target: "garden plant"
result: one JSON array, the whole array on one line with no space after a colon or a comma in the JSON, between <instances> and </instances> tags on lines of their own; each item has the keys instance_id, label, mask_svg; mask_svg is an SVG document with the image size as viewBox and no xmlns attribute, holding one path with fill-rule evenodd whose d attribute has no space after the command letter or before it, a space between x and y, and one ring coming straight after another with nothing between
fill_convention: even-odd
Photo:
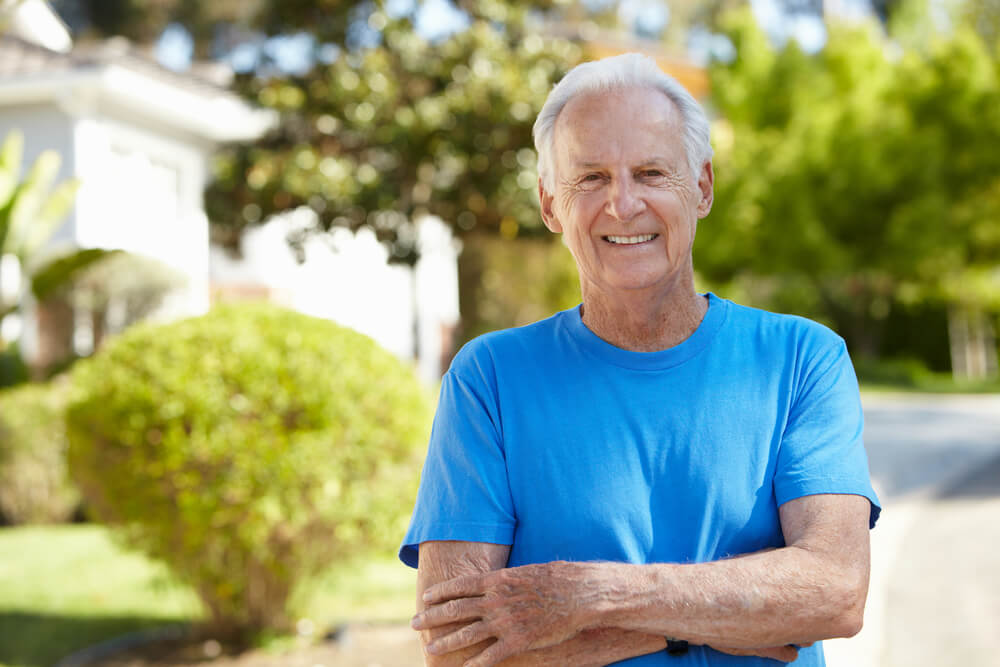
<instances>
[{"instance_id":1,"label":"garden plant","mask_svg":"<svg viewBox=\"0 0 1000 667\"><path fill-rule=\"evenodd\" d=\"M181 580L190 584L203 602L214 631L245 639L260 631L288 629L293 616L288 604L297 588L337 560L366 553L391 551L403 530L428 429L429 403L411 368L361 334L329 322L261 303L219 307L207 315L167 325L138 325L108 344L94 357L76 364L73 371L73 394L67 414L70 468L95 517L115 527L124 542L166 562Z\"/></svg>"},{"instance_id":2,"label":"garden plant","mask_svg":"<svg viewBox=\"0 0 1000 667\"><path fill-rule=\"evenodd\" d=\"M57 523L69 520L79 505L79 494L68 478L66 462L67 445L63 415L67 391L66 378L57 378L49 383L28 384L0 391L0 515L7 524Z\"/></svg>"}]
</instances>

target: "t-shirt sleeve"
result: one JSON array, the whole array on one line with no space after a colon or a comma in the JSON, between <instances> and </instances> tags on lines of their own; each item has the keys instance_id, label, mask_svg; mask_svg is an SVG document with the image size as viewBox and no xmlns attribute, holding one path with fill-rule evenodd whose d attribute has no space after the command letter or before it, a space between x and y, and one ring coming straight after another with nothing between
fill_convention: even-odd
<instances>
[{"instance_id":1,"label":"t-shirt sleeve","mask_svg":"<svg viewBox=\"0 0 1000 667\"><path fill-rule=\"evenodd\" d=\"M844 342L839 339L806 359L799 369L796 387L780 446L774 482L774 490L778 505L802 496L818 494L855 494L868 498L871 504L870 527L874 527L881 510L879 501L871 485L867 456L863 442L863 414L857 380Z\"/></svg>"},{"instance_id":2,"label":"t-shirt sleeve","mask_svg":"<svg viewBox=\"0 0 1000 667\"><path fill-rule=\"evenodd\" d=\"M478 363L461 353L442 381L441 391L413 515L399 552L400 560L412 567L418 567L419 543L432 540L452 540L512 544L515 518L508 481L500 418L496 399L495 382L490 363Z\"/></svg>"}]
</instances>

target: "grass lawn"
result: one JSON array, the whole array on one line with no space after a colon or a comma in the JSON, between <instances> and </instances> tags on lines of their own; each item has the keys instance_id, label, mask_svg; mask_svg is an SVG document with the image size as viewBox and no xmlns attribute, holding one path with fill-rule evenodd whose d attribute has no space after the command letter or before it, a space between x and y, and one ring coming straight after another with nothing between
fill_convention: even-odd
<instances>
[{"instance_id":1,"label":"grass lawn","mask_svg":"<svg viewBox=\"0 0 1000 667\"><path fill-rule=\"evenodd\" d=\"M1000 382L992 381L961 383L956 383L952 381L930 381L922 383L918 386L902 384L867 382L862 381L860 386L862 393L880 394L889 393L922 394L1000 394Z\"/></svg>"},{"instance_id":2,"label":"grass lawn","mask_svg":"<svg viewBox=\"0 0 1000 667\"><path fill-rule=\"evenodd\" d=\"M956 380L950 373L928 370L921 362L912 360L891 360L855 360L855 367L863 392L874 393L921 393L944 394L991 394L1000 393L1000 378L977 380Z\"/></svg>"},{"instance_id":3,"label":"grass lawn","mask_svg":"<svg viewBox=\"0 0 1000 667\"><path fill-rule=\"evenodd\" d=\"M46 667L77 650L112 637L150 627L199 619L201 613L198 601L191 591L175 581L164 566L117 547L103 527L88 525L0 528L0 665L8 667ZM404 621L412 614L415 574L387 554L384 559L340 565L330 570L301 595L303 611L321 630L342 621Z\"/></svg>"}]
</instances>

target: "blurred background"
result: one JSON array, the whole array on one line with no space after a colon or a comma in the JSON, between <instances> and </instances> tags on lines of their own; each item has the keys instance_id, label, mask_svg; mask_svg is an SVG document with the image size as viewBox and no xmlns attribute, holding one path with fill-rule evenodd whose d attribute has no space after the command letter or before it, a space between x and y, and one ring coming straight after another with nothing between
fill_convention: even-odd
<instances>
[{"instance_id":1,"label":"blurred background","mask_svg":"<svg viewBox=\"0 0 1000 667\"><path fill-rule=\"evenodd\" d=\"M854 641L830 645L831 665L1000 665L1000 568L985 556L1000 507L1000 388L997 332L1000 310L1000 8L996 0L553 0L528 4L506 0L216 0L0 0L0 665L109 664L124 637L149 648L142 664L261 660L260 652L292 651L305 664L418 665L412 635L399 624L410 616L413 579L392 557L411 505L438 380L461 344L486 331L528 323L580 302L573 258L538 218L532 123L552 84L580 61L631 51L649 54L706 106L712 119L717 200L694 245L698 287L750 305L819 319L845 337L863 387L873 477L888 509L878 531L867 629ZM965 646L946 658L931 646ZM930 624L944 607L952 624ZM957 580L975 570L976 585Z\"/></svg>"}]
</instances>

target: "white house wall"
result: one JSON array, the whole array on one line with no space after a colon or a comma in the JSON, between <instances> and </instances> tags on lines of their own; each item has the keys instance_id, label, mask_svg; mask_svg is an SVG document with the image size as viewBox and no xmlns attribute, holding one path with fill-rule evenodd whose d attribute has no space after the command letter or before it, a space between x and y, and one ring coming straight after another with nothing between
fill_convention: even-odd
<instances>
[{"instance_id":1,"label":"white house wall","mask_svg":"<svg viewBox=\"0 0 1000 667\"><path fill-rule=\"evenodd\" d=\"M387 251L367 228L353 235L345 229L332 236L333 247L316 237L306 243L306 261L303 265L303 282L295 294L294 307L305 313L333 320L373 337L383 346L401 358L413 359L415 355L413 273L408 267L387 264Z\"/></svg>"},{"instance_id":2,"label":"white house wall","mask_svg":"<svg viewBox=\"0 0 1000 667\"><path fill-rule=\"evenodd\" d=\"M440 219L428 216L420 220L418 227L419 246L421 257L415 268L417 302L419 306L419 318L418 329L420 356L418 360L421 377L438 379L443 373L441 354L443 346L451 347L451 340L443 340L458 323L460 318L459 295L458 257L460 250L459 241L453 237L451 231Z\"/></svg>"},{"instance_id":3,"label":"white house wall","mask_svg":"<svg viewBox=\"0 0 1000 667\"><path fill-rule=\"evenodd\" d=\"M304 246L304 262L298 264L285 241L290 230L311 224L309 210L300 209L247 232L242 239L242 259L234 259L219 248L212 248L212 282L215 289L264 287L274 300L300 312L335 321L367 335L400 358L415 361L420 375L427 383L439 380L441 373L441 351L446 331L458 322L457 248L447 227L434 218L426 218L417 226L423 257L415 268L387 263L388 253L370 230L364 229L355 234L345 229L335 230L329 234L311 236Z\"/></svg>"},{"instance_id":4,"label":"white house wall","mask_svg":"<svg viewBox=\"0 0 1000 667\"><path fill-rule=\"evenodd\" d=\"M157 260L187 277L186 288L169 298L161 310L161 316L168 318L205 312L209 305L208 276L209 272L208 223L201 206L206 170L207 154L191 144L104 116L79 119L75 124L76 167L81 186L77 199L76 240L81 247L120 249Z\"/></svg>"}]
</instances>

